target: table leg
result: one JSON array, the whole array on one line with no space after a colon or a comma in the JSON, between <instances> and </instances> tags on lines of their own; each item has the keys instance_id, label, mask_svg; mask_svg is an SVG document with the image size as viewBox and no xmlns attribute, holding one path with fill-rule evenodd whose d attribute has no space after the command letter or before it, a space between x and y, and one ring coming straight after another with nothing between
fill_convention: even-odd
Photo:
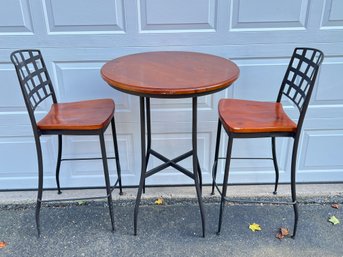
<instances>
[{"instance_id":1,"label":"table leg","mask_svg":"<svg viewBox=\"0 0 343 257\"><path fill-rule=\"evenodd\" d=\"M199 177L200 191L202 194L202 175L200 165L198 158L197 157L198 172Z\"/></svg>"},{"instance_id":2,"label":"table leg","mask_svg":"<svg viewBox=\"0 0 343 257\"><path fill-rule=\"evenodd\" d=\"M197 97L193 97L192 102L192 137L193 157L193 164L194 178L196 190L197 195L199 204L202 223L202 232L204 238L205 236L205 218L203 205L202 200L201 186L199 182L200 174L200 169L198 161L197 152Z\"/></svg>"},{"instance_id":3,"label":"table leg","mask_svg":"<svg viewBox=\"0 0 343 257\"><path fill-rule=\"evenodd\" d=\"M134 212L134 235L137 235L137 226L138 210L141 198L143 188L145 179L146 167L146 155L145 150L146 152L145 132L145 118L144 97L140 97L140 113L141 133L141 161L142 159L141 166L141 173L139 186L137 194Z\"/></svg>"},{"instance_id":4,"label":"table leg","mask_svg":"<svg viewBox=\"0 0 343 257\"><path fill-rule=\"evenodd\" d=\"M150 102L150 98L147 97L146 100L146 114L147 136L147 140L146 157L146 169L144 170L147 170L147 168L149 160L151 149L151 119ZM144 178L143 187L143 194L145 194L145 180Z\"/></svg>"}]
</instances>

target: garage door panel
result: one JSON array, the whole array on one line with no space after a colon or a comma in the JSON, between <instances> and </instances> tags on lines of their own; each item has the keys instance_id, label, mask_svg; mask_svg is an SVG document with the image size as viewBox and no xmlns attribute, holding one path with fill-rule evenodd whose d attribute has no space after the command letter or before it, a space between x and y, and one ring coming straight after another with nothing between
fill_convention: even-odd
<instances>
[{"instance_id":1,"label":"garage door panel","mask_svg":"<svg viewBox=\"0 0 343 257\"><path fill-rule=\"evenodd\" d=\"M37 163L32 130L13 66L9 59L10 53L16 49L39 48L42 52L59 100L63 102L106 97L116 101L116 121L124 185L137 185L140 177L140 149L139 98L115 90L107 85L100 76L101 66L107 61L124 55L150 51L192 51L213 54L231 59L239 65L241 71L240 78L229 88L211 95L198 98L198 129L199 159L203 174L203 183L211 183L211 171L214 153L218 115L217 106L220 99L225 97L271 101L275 100L286 68L294 47L303 46L319 48L325 53L325 59L321 69L305 121L299 154L297 179L302 182L323 181L343 181L343 168L340 156L343 134L343 90L341 80L343 57L343 5L340 0L293 0L289 1L275 0L207 0L171 1L143 0L139 1L107 0L94 1L88 0L44 0L40 1L18 0L0 1L0 87L2 91L0 98L0 189L37 187ZM190 149L191 137L191 99L151 99L153 148L171 158L182 152ZM61 181L64 187L103 186L102 165L98 162L62 164ZM233 162L230 176L232 183L272 183L275 176L272 161L241 160ZM77 137L66 137L65 142L65 156L100 156L98 138ZM236 140L233 154L240 156L270 156L270 140ZM57 146L56 137L43 136L46 173L44 183L45 187L55 187L54 175ZM280 169L280 180L287 183L290 178L290 157L293 140L277 139L277 152ZM192 180L168 167L167 170L148 179L146 184L193 184ZM296 109L284 100L286 111L294 121L298 118ZM50 102L39 107L37 114L38 120L49 111ZM106 133L106 144L109 154L113 154L110 129ZM218 177L221 181L223 174L224 162L220 161ZM227 138L223 140L220 154L225 155ZM186 167L191 169L191 160L182 161ZM112 179L115 179L114 165L111 161ZM159 162L154 158L149 167Z\"/></svg>"},{"instance_id":2,"label":"garage door panel","mask_svg":"<svg viewBox=\"0 0 343 257\"><path fill-rule=\"evenodd\" d=\"M48 32L49 34L54 33L54 34L93 33L111 33L122 32L124 29L124 25L123 0L103 0L99 1L79 0L75 0L71 2L67 0L44 0L44 9Z\"/></svg>"},{"instance_id":3,"label":"garage door panel","mask_svg":"<svg viewBox=\"0 0 343 257\"><path fill-rule=\"evenodd\" d=\"M33 30L31 18L31 11L29 5L29 0L3 0L1 4L3 8L0 8L0 35L10 35L8 34L17 35L23 35L32 34Z\"/></svg>"},{"instance_id":4,"label":"garage door panel","mask_svg":"<svg viewBox=\"0 0 343 257\"><path fill-rule=\"evenodd\" d=\"M289 30L300 29L305 29L308 17L309 1L305 0L300 1L298 0L287 1L287 2L280 0L263 0L257 2L253 0L232 0L232 17L231 24L232 29L237 30L241 29L254 31L257 30L269 29L280 30L285 29Z\"/></svg>"}]
</instances>

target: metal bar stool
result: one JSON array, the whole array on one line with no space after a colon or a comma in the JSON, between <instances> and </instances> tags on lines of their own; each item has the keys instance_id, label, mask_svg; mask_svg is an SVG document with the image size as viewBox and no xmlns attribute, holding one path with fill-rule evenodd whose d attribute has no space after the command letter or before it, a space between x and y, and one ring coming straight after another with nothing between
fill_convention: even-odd
<instances>
[{"instance_id":1,"label":"metal bar stool","mask_svg":"<svg viewBox=\"0 0 343 257\"><path fill-rule=\"evenodd\" d=\"M40 235L39 215L42 202L52 202L47 200L42 200L43 186L43 161L40 137L43 135L58 135L58 152L56 168L56 179L58 194L61 194L59 178L60 168L62 161L84 160L92 160L101 159L103 163L103 167L106 187L106 196L83 198L84 199L92 199L107 198L113 232L115 228L114 223L112 199L112 191L119 184L120 195L122 193L121 170L120 166L114 117L115 105L113 99L101 99L84 101L67 103L58 103L53 86L42 56L40 50L19 50L13 52L10 57L15 68L31 123L35 140L38 162L38 192L36 210L35 214L38 236ZM102 158L84 158L62 159L62 135L95 135L99 136ZM115 157L107 157L105 146L104 133L111 123ZM40 103L49 98L52 100L51 109L44 118L37 122L35 116L35 111ZM117 172L117 180L112 188L110 182L107 159L115 159ZM59 199L62 200L78 200L76 199Z\"/></svg>"},{"instance_id":2,"label":"metal bar stool","mask_svg":"<svg viewBox=\"0 0 343 257\"><path fill-rule=\"evenodd\" d=\"M279 177L279 171L276 157L275 142L275 137L289 137L294 139L292 155L291 172L291 188L292 202L272 202L272 203L293 205L294 213L294 218L293 239L296 234L298 219L298 204L296 198L296 162L299 140L304 119L319 69L324 57L323 53L319 50L310 48L296 48L294 51L282 82L276 102L264 102L233 99L221 99L218 106L219 118L215 151L215 157L212 172L213 177L212 190L213 195L215 186L221 195L218 230L217 234L221 232L222 219L225 201L236 202L226 197L230 165L231 159L269 159L273 160L276 175L274 193L276 195ZM234 138L271 138L272 148L272 158L231 158L232 147ZM293 122L284 111L281 102L281 98L285 96L290 99L299 111L299 118L297 123ZM218 158L221 132L222 125L228 136L228 143L227 147L226 158ZM216 185L217 165L219 159L226 159L222 190Z\"/></svg>"}]
</instances>

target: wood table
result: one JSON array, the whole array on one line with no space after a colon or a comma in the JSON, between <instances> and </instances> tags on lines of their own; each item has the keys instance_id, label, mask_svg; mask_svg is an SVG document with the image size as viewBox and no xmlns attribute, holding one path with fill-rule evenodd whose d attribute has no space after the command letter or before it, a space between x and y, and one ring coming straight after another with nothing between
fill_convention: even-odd
<instances>
[{"instance_id":1,"label":"wood table","mask_svg":"<svg viewBox=\"0 0 343 257\"><path fill-rule=\"evenodd\" d=\"M148 52L124 56L108 62L101 68L101 73L102 77L109 85L118 90L129 94L138 95L140 99L141 146L141 174L134 213L134 234L137 235L137 224L138 210L142 193L145 188L145 179L150 176L170 166L171 166L193 179L194 179L200 209L202 224L202 230L203 238L205 235L205 219L201 189L202 181L200 167L197 154L197 97L200 96L214 93L224 89L231 85L239 77L239 68L230 60L216 56L207 54L192 52L164 51L160 52ZM173 159L169 159L151 148L151 133L150 98L192 98L192 149L189 151ZM192 156L193 172L189 171L176 163ZM148 171L147 168L150 155L154 156L164 163Z\"/></svg>"}]
</instances>

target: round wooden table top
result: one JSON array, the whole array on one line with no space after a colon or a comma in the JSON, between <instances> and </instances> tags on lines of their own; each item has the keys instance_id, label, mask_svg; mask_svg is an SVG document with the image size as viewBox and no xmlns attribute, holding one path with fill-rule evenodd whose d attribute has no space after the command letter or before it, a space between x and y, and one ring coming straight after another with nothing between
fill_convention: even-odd
<instances>
[{"instance_id":1,"label":"round wooden table top","mask_svg":"<svg viewBox=\"0 0 343 257\"><path fill-rule=\"evenodd\" d=\"M239 77L239 69L236 64L229 60L221 57L207 54L192 52L165 51L159 52L148 52L124 56L108 62L101 68L101 74L103 79L111 86L121 91L131 94L150 97L157 97L176 98L198 96L213 93L224 89L232 84Z\"/></svg>"}]
</instances>

